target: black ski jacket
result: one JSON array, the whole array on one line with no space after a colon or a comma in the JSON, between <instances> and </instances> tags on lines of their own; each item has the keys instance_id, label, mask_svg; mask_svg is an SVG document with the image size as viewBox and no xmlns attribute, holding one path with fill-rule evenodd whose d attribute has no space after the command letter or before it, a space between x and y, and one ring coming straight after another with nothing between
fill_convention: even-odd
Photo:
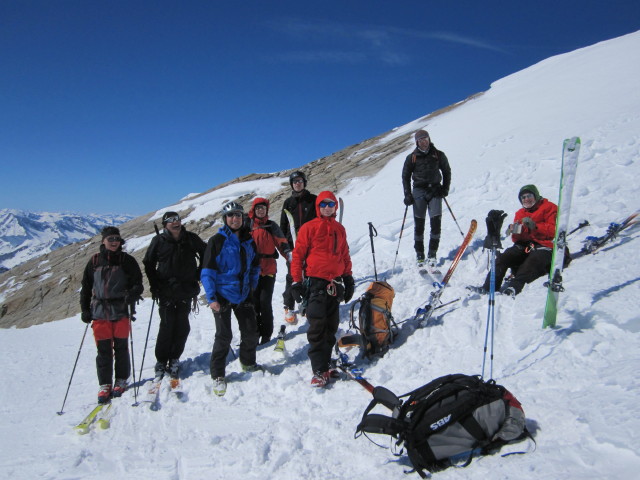
<instances>
[{"instance_id":1,"label":"black ski jacket","mask_svg":"<svg viewBox=\"0 0 640 480\"><path fill-rule=\"evenodd\" d=\"M115 252L111 252L101 245L99 253L93 255L84 270L80 295L81 308L83 312L90 311L94 320L108 320L115 321L129 316L128 303L134 303L143 292L142 273L136 260L130 255L119 249Z\"/></svg>"},{"instance_id":2,"label":"black ski jacket","mask_svg":"<svg viewBox=\"0 0 640 480\"><path fill-rule=\"evenodd\" d=\"M413 180L413 186L419 188L436 193L436 196L444 196L448 195L451 181L451 169L447 158L444 152L437 150L435 146L431 144L429 150L425 153L416 148L412 153L407 156L403 167L402 176L403 188L405 196L411 192L411 180Z\"/></svg>"},{"instance_id":3,"label":"black ski jacket","mask_svg":"<svg viewBox=\"0 0 640 480\"><path fill-rule=\"evenodd\" d=\"M292 195L284 201L280 222L280 227L292 249L294 245L289 222L284 210L288 210L292 214L294 221L294 227L297 234L302 225L316 217L316 206L315 204L317 196L304 189L300 195Z\"/></svg>"},{"instance_id":4,"label":"black ski jacket","mask_svg":"<svg viewBox=\"0 0 640 480\"><path fill-rule=\"evenodd\" d=\"M143 260L144 268L149 282L152 295L162 300L184 300L192 298L198 295L200 291L199 283L202 260L206 246L205 242L195 233L187 231L183 225L177 241L166 229L160 234L153 238Z\"/></svg>"}]
</instances>

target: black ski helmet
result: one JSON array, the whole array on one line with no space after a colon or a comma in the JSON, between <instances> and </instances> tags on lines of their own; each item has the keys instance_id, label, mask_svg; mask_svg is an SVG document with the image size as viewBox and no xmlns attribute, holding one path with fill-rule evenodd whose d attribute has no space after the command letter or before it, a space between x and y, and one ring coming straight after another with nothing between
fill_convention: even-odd
<instances>
[{"instance_id":1,"label":"black ski helmet","mask_svg":"<svg viewBox=\"0 0 640 480\"><path fill-rule=\"evenodd\" d=\"M289 180L291 188L293 188L293 183L294 179L298 178L302 178L305 189L307 185L307 179L304 173L300 171L295 171L289 176Z\"/></svg>"},{"instance_id":2,"label":"black ski helmet","mask_svg":"<svg viewBox=\"0 0 640 480\"><path fill-rule=\"evenodd\" d=\"M233 201L224 205L223 209L222 210L223 214L225 215L238 212L243 214L244 212L243 207L239 204Z\"/></svg>"}]
</instances>

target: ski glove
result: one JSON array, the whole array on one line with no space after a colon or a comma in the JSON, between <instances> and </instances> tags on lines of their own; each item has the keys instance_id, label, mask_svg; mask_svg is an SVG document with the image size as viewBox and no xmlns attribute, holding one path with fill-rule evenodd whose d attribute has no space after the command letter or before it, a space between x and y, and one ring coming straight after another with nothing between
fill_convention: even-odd
<instances>
[{"instance_id":1,"label":"ski glove","mask_svg":"<svg viewBox=\"0 0 640 480\"><path fill-rule=\"evenodd\" d=\"M290 289L291 295L296 303L302 303L303 297L304 289L303 285L299 282L296 282L291 285Z\"/></svg>"},{"instance_id":2,"label":"ski glove","mask_svg":"<svg viewBox=\"0 0 640 480\"><path fill-rule=\"evenodd\" d=\"M535 221L530 217L525 217L524 219L523 217L522 224L525 226L531 231L535 230L537 227Z\"/></svg>"},{"instance_id":3,"label":"ski glove","mask_svg":"<svg viewBox=\"0 0 640 480\"><path fill-rule=\"evenodd\" d=\"M85 323L89 324L92 320L91 313L90 311L83 311L81 314L81 320Z\"/></svg>"},{"instance_id":4,"label":"ski glove","mask_svg":"<svg viewBox=\"0 0 640 480\"><path fill-rule=\"evenodd\" d=\"M500 237L500 231L502 227L503 220L507 215L503 210L491 210L486 217L487 235L485 239L483 247L487 249L496 248L502 248Z\"/></svg>"},{"instance_id":5,"label":"ski glove","mask_svg":"<svg viewBox=\"0 0 640 480\"><path fill-rule=\"evenodd\" d=\"M414 199L411 193L409 192L405 194L404 202L405 206L409 206L413 204L414 203Z\"/></svg>"},{"instance_id":6,"label":"ski glove","mask_svg":"<svg viewBox=\"0 0 640 480\"><path fill-rule=\"evenodd\" d=\"M344 302L347 303L352 299L354 292L355 286L353 277L350 275L346 275L341 278L343 278L344 286Z\"/></svg>"}]
</instances>

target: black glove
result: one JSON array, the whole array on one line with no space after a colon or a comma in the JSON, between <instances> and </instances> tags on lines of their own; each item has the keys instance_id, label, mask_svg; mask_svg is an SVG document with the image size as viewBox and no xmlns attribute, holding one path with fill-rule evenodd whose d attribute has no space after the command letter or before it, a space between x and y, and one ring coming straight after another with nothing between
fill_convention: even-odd
<instances>
[{"instance_id":1,"label":"black glove","mask_svg":"<svg viewBox=\"0 0 640 480\"><path fill-rule=\"evenodd\" d=\"M142 289L138 287L132 287L132 288L126 291L125 292L125 302L127 305L131 305L136 304L143 299L140 295L142 293Z\"/></svg>"},{"instance_id":2,"label":"black glove","mask_svg":"<svg viewBox=\"0 0 640 480\"><path fill-rule=\"evenodd\" d=\"M83 311L81 314L81 320L85 323L89 324L92 320L91 312L89 311Z\"/></svg>"},{"instance_id":3,"label":"black glove","mask_svg":"<svg viewBox=\"0 0 640 480\"><path fill-rule=\"evenodd\" d=\"M352 299L354 292L354 290L355 286L353 277L351 275L347 275L342 277L343 278L344 286L344 302L347 303Z\"/></svg>"},{"instance_id":4,"label":"black glove","mask_svg":"<svg viewBox=\"0 0 640 480\"><path fill-rule=\"evenodd\" d=\"M436 186L438 187L434 187L434 196L436 197L445 198L448 194L448 189L447 189L443 186Z\"/></svg>"},{"instance_id":5,"label":"black glove","mask_svg":"<svg viewBox=\"0 0 640 480\"><path fill-rule=\"evenodd\" d=\"M491 210L486 217L487 235L483 247L488 249L495 248L502 248L500 238L500 234L503 222L507 215L503 210Z\"/></svg>"},{"instance_id":6,"label":"black glove","mask_svg":"<svg viewBox=\"0 0 640 480\"><path fill-rule=\"evenodd\" d=\"M296 303L302 303L303 297L304 289L303 285L299 282L296 282L291 285L290 290L291 295Z\"/></svg>"},{"instance_id":7,"label":"black glove","mask_svg":"<svg viewBox=\"0 0 640 480\"><path fill-rule=\"evenodd\" d=\"M534 231L537 227L535 221L530 217L526 217L522 219L522 224L525 226L530 230L528 231Z\"/></svg>"},{"instance_id":8,"label":"black glove","mask_svg":"<svg viewBox=\"0 0 640 480\"><path fill-rule=\"evenodd\" d=\"M406 191L404 199L404 204L407 206L409 206L413 204L414 203L414 199L411 193Z\"/></svg>"}]
</instances>

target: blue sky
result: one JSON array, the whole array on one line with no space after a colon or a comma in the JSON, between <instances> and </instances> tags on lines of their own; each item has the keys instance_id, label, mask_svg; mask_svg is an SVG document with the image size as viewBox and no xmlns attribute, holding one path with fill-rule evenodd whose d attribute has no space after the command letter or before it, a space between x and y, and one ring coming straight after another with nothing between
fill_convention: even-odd
<instances>
[{"instance_id":1,"label":"blue sky","mask_svg":"<svg viewBox=\"0 0 640 480\"><path fill-rule=\"evenodd\" d=\"M223 182L252 172L273 172L303 165L490 88L491 82L552 56L640 29L640 1L539 1L531 3L499 1L252 1L180 1L8 0L0 2L0 155L3 182L0 191L0 207L39 211L110 212L143 214L173 203L186 194L205 191Z\"/></svg>"}]
</instances>

